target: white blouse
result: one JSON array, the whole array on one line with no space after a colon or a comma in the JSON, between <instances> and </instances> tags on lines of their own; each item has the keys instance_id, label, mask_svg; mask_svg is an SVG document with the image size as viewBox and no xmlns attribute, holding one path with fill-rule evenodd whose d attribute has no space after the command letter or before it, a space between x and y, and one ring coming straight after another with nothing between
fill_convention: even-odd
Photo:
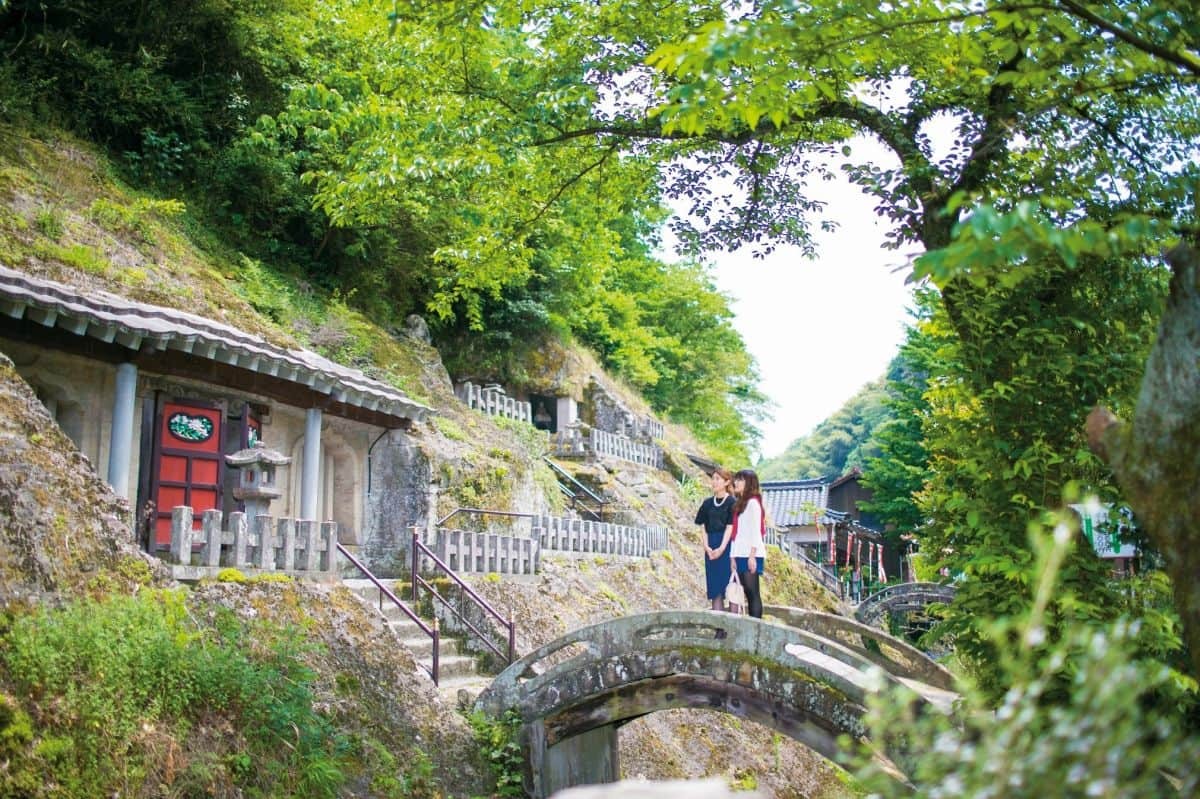
<instances>
[{"instance_id":1,"label":"white blouse","mask_svg":"<svg viewBox=\"0 0 1200 799\"><path fill-rule=\"evenodd\" d=\"M755 558L765 556L765 546L762 535L763 511L761 500L752 498L738 517L737 530L737 535L730 544L730 557L750 557L750 551L753 547Z\"/></svg>"}]
</instances>

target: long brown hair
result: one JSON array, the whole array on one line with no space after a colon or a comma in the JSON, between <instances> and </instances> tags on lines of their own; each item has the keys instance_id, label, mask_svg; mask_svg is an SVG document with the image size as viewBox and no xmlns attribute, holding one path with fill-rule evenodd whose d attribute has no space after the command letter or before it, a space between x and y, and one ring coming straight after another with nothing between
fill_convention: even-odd
<instances>
[{"instance_id":1,"label":"long brown hair","mask_svg":"<svg viewBox=\"0 0 1200 799\"><path fill-rule=\"evenodd\" d=\"M737 472L733 477L733 481L742 480L744 484L743 491L738 497L733 510L734 517L739 516L745 509L752 497L758 497L761 504L761 488L757 474L753 470L745 469Z\"/></svg>"}]
</instances>

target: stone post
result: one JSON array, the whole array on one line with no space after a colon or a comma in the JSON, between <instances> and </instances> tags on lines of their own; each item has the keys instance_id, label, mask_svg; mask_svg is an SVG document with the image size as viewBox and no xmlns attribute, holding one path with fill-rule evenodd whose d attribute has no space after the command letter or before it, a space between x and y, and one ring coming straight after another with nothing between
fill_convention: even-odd
<instances>
[{"instance_id":1,"label":"stone post","mask_svg":"<svg viewBox=\"0 0 1200 799\"><path fill-rule=\"evenodd\" d=\"M311 520L301 520L299 524L299 538L303 542L304 550L303 558L298 567L304 571L313 572L317 571L319 566L319 540L320 526L319 522Z\"/></svg>"},{"instance_id":2,"label":"stone post","mask_svg":"<svg viewBox=\"0 0 1200 799\"><path fill-rule=\"evenodd\" d=\"M247 555L249 544L248 526L245 512L231 512L228 526L233 538L233 544L231 556L231 562L225 564L241 570L249 564Z\"/></svg>"},{"instance_id":3,"label":"stone post","mask_svg":"<svg viewBox=\"0 0 1200 799\"><path fill-rule=\"evenodd\" d=\"M212 567L219 566L222 540L222 532L221 527L223 515L222 510L210 509L203 512L202 523L203 547L201 553L201 565Z\"/></svg>"},{"instance_id":4,"label":"stone post","mask_svg":"<svg viewBox=\"0 0 1200 799\"><path fill-rule=\"evenodd\" d=\"M190 506L177 506L172 509L170 554L173 562L186 566L191 564L193 512Z\"/></svg>"},{"instance_id":5,"label":"stone post","mask_svg":"<svg viewBox=\"0 0 1200 799\"><path fill-rule=\"evenodd\" d=\"M283 560L281 568L287 572L293 571L295 567L296 525L294 520L287 518L280 518L277 523L277 533L276 540L283 548Z\"/></svg>"},{"instance_id":6,"label":"stone post","mask_svg":"<svg viewBox=\"0 0 1200 799\"><path fill-rule=\"evenodd\" d=\"M111 430L108 469L108 481L115 493L128 499L129 491L130 464L135 408L137 377L137 366L131 363L123 363L117 366Z\"/></svg>"},{"instance_id":7,"label":"stone post","mask_svg":"<svg viewBox=\"0 0 1200 799\"><path fill-rule=\"evenodd\" d=\"M255 516L253 521L258 543L253 565L260 569L267 570L275 570L275 546L273 532L272 517L264 515Z\"/></svg>"},{"instance_id":8,"label":"stone post","mask_svg":"<svg viewBox=\"0 0 1200 799\"><path fill-rule=\"evenodd\" d=\"M301 480L300 518L304 520L317 520L320 466L322 410L318 408L309 408L306 415L305 434Z\"/></svg>"},{"instance_id":9,"label":"stone post","mask_svg":"<svg viewBox=\"0 0 1200 799\"><path fill-rule=\"evenodd\" d=\"M325 572L335 572L338 563L337 556L337 523L331 521L321 523L321 533L320 537L322 546L320 556L320 571Z\"/></svg>"}]
</instances>

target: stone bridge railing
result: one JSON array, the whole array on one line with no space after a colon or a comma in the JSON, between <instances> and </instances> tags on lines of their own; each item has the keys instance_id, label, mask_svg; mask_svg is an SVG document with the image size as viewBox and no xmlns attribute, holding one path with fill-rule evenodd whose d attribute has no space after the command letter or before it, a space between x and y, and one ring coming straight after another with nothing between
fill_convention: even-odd
<instances>
[{"instance_id":1,"label":"stone bridge railing","mask_svg":"<svg viewBox=\"0 0 1200 799\"><path fill-rule=\"evenodd\" d=\"M459 384L455 391L456 395L469 407L491 415L523 421L532 424L532 408L531 403L508 397L503 388L497 385L480 386L468 381Z\"/></svg>"},{"instance_id":2,"label":"stone bridge railing","mask_svg":"<svg viewBox=\"0 0 1200 799\"><path fill-rule=\"evenodd\" d=\"M808 630L710 611L666 611L616 619L581 628L543 646L506 668L477 700L476 709L495 717L512 708L524 723L523 738L529 757L532 796L542 797L578 781L607 781L615 776L616 725L658 710L683 707L715 709L756 721L792 737L834 761L843 759L838 736L859 740L866 734L864 720L866 695L884 685L905 684L915 691L919 701L948 713L955 695L943 688L872 669L879 664L859 650ZM867 629L858 632L877 638L885 634Z\"/></svg>"},{"instance_id":3,"label":"stone bridge railing","mask_svg":"<svg viewBox=\"0 0 1200 799\"><path fill-rule=\"evenodd\" d=\"M865 624L877 624L887 613L920 610L932 604L947 604L953 601L956 591L953 585L923 582L890 585L864 599L855 609L855 618Z\"/></svg>"},{"instance_id":4,"label":"stone bridge railing","mask_svg":"<svg viewBox=\"0 0 1200 799\"><path fill-rule=\"evenodd\" d=\"M657 445L638 442L626 437L576 423L559 428L554 441L554 451L557 456L581 458L596 456L609 456L662 469L664 464L664 456L661 448Z\"/></svg>"},{"instance_id":5,"label":"stone bridge railing","mask_svg":"<svg viewBox=\"0 0 1200 799\"><path fill-rule=\"evenodd\" d=\"M222 568L235 568L247 573L278 572L320 579L334 579L336 568L337 523L333 522L297 521L289 518L255 517L252 522L241 512L230 513L227 525L223 526L223 513L218 510L204 510L200 530L194 530L193 509L186 506L177 506L172 510L170 547L168 561L177 580L191 580L216 576Z\"/></svg>"},{"instance_id":6,"label":"stone bridge railing","mask_svg":"<svg viewBox=\"0 0 1200 799\"><path fill-rule=\"evenodd\" d=\"M764 614L777 619L788 626L805 630L848 648L861 658L882 668L895 677L914 680L937 689L956 691L956 681L953 674L917 648L874 627L834 614L805 609L774 605L764 605Z\"/></svg>"},{"instance_id":7,"label":"stone bridge railing","mask_svg":"<svg viewBox=\"0 0 1200 799\"><path fill-rule=\"evenodd\" d=\"M535 520L532 534L543 550L647 557L654 552L667 550L668 529L664 526L629 526L610 523L550 516L543 516Z\"/></svg>"}]
</instances>

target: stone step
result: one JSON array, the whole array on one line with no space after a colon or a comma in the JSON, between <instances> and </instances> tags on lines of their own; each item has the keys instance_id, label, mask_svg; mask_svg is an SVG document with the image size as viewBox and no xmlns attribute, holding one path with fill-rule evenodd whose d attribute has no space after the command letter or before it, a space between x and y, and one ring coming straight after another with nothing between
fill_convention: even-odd
<instances>
[{"instance_id":1,"label":"stone step","mask_svg":"<svg viewBox=\"0 0 1200 799\"><path fill-rule=\"evenodd\" d=\"M478 676L475 657L471 656L454 654L454 655L443 656L439 658L439 681L442 682L454 678L472 676ZM432 667L431 658L424 657L417 660L427 669Z\"/></svg>"},{"instance_id":2,"label":"stone step","mask_svg":"<svg viewBox=\"0 0 1200 799\"><path fill-rule=\"evenodd\" d=\"M493 682L495 676L475 674L458 676L442 676L437 687L438 692L443 701L461 710L470 710L478 696Z\"/></svg>"},{"instance_id":3,"label":"stone step","mask_svg":"<svg viewBox=\"0 0 1200 799\"><path fill-rule=\"evenodd\" d=\"M374 583L366 579L344 579L343 584L384 616L401 642L427 671L432 667L432 639L410 618L399 608L385 597L380 609L380 591ZM464 688L476 694L489 684L494 677L478 674L475 656L461 655L459 639L443 636L439 641L439 691L445 701L457 702L459 688ZM391 590L396 581L380 581ZM428 626L432 623L428 620L423 619ZM404 601L407 597L397 597Z\"/></svg>"},{"instance_id":4,"label":"stone step","mask_svg":"<svg viewBox=\"0 0 1200 799\"><path fill-rule=\"evenodd\" d=\"M389 625L395 632L397 636L402 639L414 639L422 637L430 641L430 637L420 628L416 622L403 615L398 619L389 619ZM427 627L430 623L425 621Z\"/></svg>"},{"instance_id":5,"label":"stone step","mask_svg":"<svg viewBox=\"0 0 1200 799\"><path fill-rule=\"evenodd\" d=\"M344 586L372 604L379 608L379 589L372 581L365 578L346 578L341 581ZM378 581L395 594L398 589L397 585L403 581L390 579L382 579ZM406 601L407 597L396 594L402 601ZM385 599L383 604L387 605L392 603Z\"/></svg>"},{"instance_id":6,"label":"stone step","mask_svg":"<svg viewBox=\"0 0 1200 799\"><path fill-rule=\"evenodd\" d=\"M427 661L431 659L433 647L432 638L422 633L414 627L416 634L408 637L402 637L401 642L418 660ZM460 643L458 639L442 637L439 641L439 652L442 659L460 654Z\"/></svg>"}]
</instances>

